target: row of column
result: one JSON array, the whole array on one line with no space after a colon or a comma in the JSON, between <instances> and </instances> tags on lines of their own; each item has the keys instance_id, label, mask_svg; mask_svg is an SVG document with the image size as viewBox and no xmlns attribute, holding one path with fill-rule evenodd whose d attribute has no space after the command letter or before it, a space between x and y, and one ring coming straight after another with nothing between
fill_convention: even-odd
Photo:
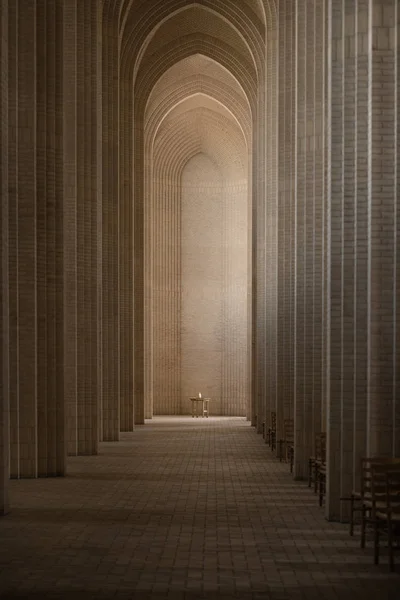
<instances>
[{"instance_id":1,"label":"row of column","mask_svg":"<svg viewBox=\"0 0 400 600\"><path fill-rule=\"evenodd\" d=\"M118 183L113 182L109 169L118 154L118 127L112 119L116 97L108 97L106 83L102 88L102 57L100 53L102 32L101 5L98 1L58 0L50 3L45 0L1 0L1 58L0 131L1 175L1 294L0 298L1 360L0 427L1 507L7 507L6 482L9 478L65 475L67 454L97 454L98 441L118 439L120 429L133 430L133 391L126 376L127 366L120 373L118 325L121 319L114 300L118 297L119 250L115 238L118 216ZM132 346L132 330L123 332L126 344ZM120 377L130 392L122 396L119 387ZM103 70L109 75L116 63ZM125 277L132 280L131 271Z\"/></svg>"},{"instance_id":2,"label":"row of column","mask_svg":"<svg viewBox=\"0 0 400 600\"><path fill-rule=\"evenodd\" d=\"M278 240L275 253L266 261L267 269L278 271L277 347L272 349L272 366L267 366L273 380L277 371L278 391L266 388L265 421L269 425L271 410L277 413L278 438L285 418L295 418L295 478L306 477L308 457L315 451L315 434L327 431L327 491L326 514L329 518L345 518L346 505L340 503L340 497L349 494L358 477L361 455L400 455L400 404L396 398L399 384L398 277L399 118L399 6L397 0L341 0L294 2L282 0L279 4L279 87ZM275 306L266 304L267 320L275 318ZM265 225L265 243L268 248L269 224ZM275 199L273 194L266 200L274 206ZM264 315L257 313L261 329Z\"/></svg>"},{"instance_id":3,"label":"row of column","mask_svg":"<svg viewBox=\"0 0 400 600\"><path fill-rule=\"evenodd\" d=\"M328 479L327 516L344 515L338 496L348 492L357 476L360 456L381 454L389 456L400 455L399 352L398 234L399 162L399 38L400 10L397 0L363 0L340 2L334 0L331 6L331 20L332 42L330 60L332 67L329 93L331 97L331 129L328 135L331 171L327 209L331 217L328 225L330 277L328 283L330 290L327 318L327 364L329 376L327 389L329 474Z\"/></svg>"}]
</instances>

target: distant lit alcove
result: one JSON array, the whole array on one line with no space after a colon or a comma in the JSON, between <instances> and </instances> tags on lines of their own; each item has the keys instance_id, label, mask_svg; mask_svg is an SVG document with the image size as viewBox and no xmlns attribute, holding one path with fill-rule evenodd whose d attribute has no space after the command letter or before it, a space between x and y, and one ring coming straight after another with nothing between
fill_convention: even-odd
<instances>
[{"instance_id":1,"label":"distant lit alcove","mask_svg":"<svg viewBox=\"0 0 400 600\"><path fill-rule=\"evenodd\" d=\"M250 113L245 96L234 77L214 61L201 55L195 55L181 61L162 76L150 95L146 111L145 128L146 169L145 178L145 280L145 376L146 419L158 414L187 414L190 410L189 397L200 392L212 399L210 413L218 415L246 415L249 397L250 339L251 260L249 235L250 221L251 162Z\"/></svg>"}]
</instances>

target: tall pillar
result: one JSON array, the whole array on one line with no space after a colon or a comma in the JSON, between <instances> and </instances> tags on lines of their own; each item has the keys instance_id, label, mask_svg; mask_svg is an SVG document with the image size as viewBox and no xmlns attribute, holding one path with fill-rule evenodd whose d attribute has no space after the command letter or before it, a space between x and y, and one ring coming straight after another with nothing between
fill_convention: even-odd
<instances>
[{"instance_id":1,"label":"tall pillar","mask_svg":"<svg viewBox=\"0 0 400 600\"><path fill-rule=\"evenodd\" d=\"M136 132L137 122L134 116L132 82L133 78L131 59L131 55L120 55L120 120L119 135L120 159L120 211L124 218L124 223L120 238L121 242L120 262L122 275L121 284L121 294L123 290L123 304L121 304L121 327L124 327L123 339L120 346L124 348L121 365L124 375L124 429L131 430L134 424L144 424L145 413L144 352L144 333L143 310L139 309L144 290L140 291L137 276L140 270L140 259L135 250L136 225L141 228L134 215L138 197L134 187L137 178L143 178L143 171L139 165L144 146L137 138L133 139L132 130L132 122ZM151 394L146 399L147 416L152 416L152 399ZM135 156L133 146L139 144ZM143 339L141 343L140 331L143 327ZM134 165L134 176L132 176L132 165ZM146 362L150 357L146 355ZM145 390L149 390L148 384Z\"/></svg>"},{"instance_id":2,"label":"tall pillar","mask_svg":"<svg viewBox=\"0 0 400 600\"><path fill-rule=\"evenodd\" d=\"M368 181L367 175L369 167L368 163L369 117L368 105L369 75L368 25L369 21L368 9L368 0L358 0L355 16L355 110L352 114L356 114L354 134L355 138L354 203L354 240L355 244L354 287L354 410L352 486L358 482L360 459L367 454L367 423L368 409L367 405L368 383L368 368L367 351L369 330L368 321ZM350 114L348 127L350 131L352 127ZM342 510L346 508L344 504Z\"/></svg>"},{"instance_id":3,"label":"tall pillar","mask_svg":"<svg viewBox=\"0 0 400 600\"><path fill-rule=\"evenodd\" d=\"M1 197L0 214L0 233L1 237L0 250L0 393L0 515L8 512L9 446L9 358L8 354L9 338L9 315L8 304L9 300L8 287L8 0L1 0L0 5L0 134L0 193Z\"/></svg>"},{"instance_id":4,"label":"tall pillar","mask_svg":"<svg viewBox=\"0 0 400 600\"><path fill-rule=\"evenodd\" d=\"M77 41L77 0L67 0L64 4L64 29L63 33L64 49L63 73L64 81L64 230L63 234L65 259L64 266L64 313L66 322L64 344L65 370L66 433L67 439L67 451L69 455L77 455L79 443L78 438L78 388L77 365L78 338L77 323L78 318L77 301L77 209L78 202L77 193L77 129L76 125L77 111L77 74L76 69L77 59L76 55Z\"/></svg>"},{"instance_id":5,"label":"tall pillar","mask_svg":"<svg viewBox=\"0 0 400 600\"><path fill-rule=\"evenodd\" d=\"M398 387L400 341L397 334L399 316L397 311L399 304L397 288L399 253L398 205L399 199L399 150L398 123L399 101L399 0L374 0L369 40L371 55L370 59L371 79L369 102L370 131L368 177L369 199L369 273L370 293L369 316L369 391L368 398L369 426L368 453L392 456L400 447L400 397L396 394Z\"/></svg>"},{"instance_id":6,"label":"tall pillar","mask_svg":"<svg viewBox=\"0 0 400 600\"><path fill-rule=\"evenodd\" d=\"M331 128L331 170L329 215L330 243L330 276L329 287L330 305L328 310L329 334L328 362L327 463L327 486L326 513L329 519L337 519L341 513L340 495L344 492L343 482L347 480L352 470L353 421L352 417L354 381L354 296L353 283L354 279L355 187L354 179L355 171L355 81L355 29L357 8L354 2L335 1L331 2L330 21L332 30L331 71L331 120L329 124Z\"/></svg>"},{"instance_id":7,"label":"tall pillar","mask_svg":"<svg viewBox=\"0 0 400 600\"><path fill-rule=\"evenodd\" d=\"M65 471L64 374L63 224L62 95L62 31L63 16L61 0L57 0L50 5L43 0L21 0L12 4L9 16L9 36L12 41L9 57L9 157L9 268L12 275L9 279L10 305L9 309L10 419L10 473L12 477L27 477L63 475Z\"/></svg>"},{"instance_id":8,"label":"tall pillar","mask_svg":"<svg viewBox=\"0 0 400 600\"><path fill-rule=\"evenodd\" d=\"M258 117L258 131L263 140L259 150L253 152L255 172L254 176L258 181L256 192L258 200L258 208L253 220L253 230L257 227L257 267L255 272L256 288L257 315L255 324L257 368L256 378L261 384L259 391L260 420L258 419L258 431L261 432L263 419L269 428L271 421L271 412L277 411L277 361L278 291L277 287L278 251L278 177L277 154L278 124L277 91L278 80L277 55L278 35L274 16L266 34L266 79L259 82L259 87L266 90L258 102L260 113ZM265 157L265 164L258 167L257 156ZM261 178L258 173L261 169L264 174Z\"/></svg>"},{"instance_id":9,"label":"tall pillar","mask_svg":"<svg viewBox=\"0 0 400 600\"><path fill-rule=\"evenodd\" d=\"M322 326L324 285L323 252L324 181L325 173L324 150L325 140L323 102L324 98L325 74L324 62L326 38L324 4L315 0L309 0L296 4L296 54L297 58L296 73L296 118L295 221L295 355L294 405L295 453L294 475L297 479L307 478L309 458L315 450L315 434L322 430L322 368L323 345Z\"/></svg>"},{"instance_id":10,"label":"tall pillar","mask_svg":"<svg viewBox=\"0 0 400 600\"><path fill-rule=\"evenodd\" d=\"M133 316L134 346L133 354L134 376L134 424L144 424L145 404L144 394L145 388L144 357L144 341L145 337L144 318L144 299L145 295L144 282L144 199L143 195L144 189L143 175L144 171L143 164L144 141L143 120L143 112L138 110L134 117L135 128L133 150L135 157L135 171L138 176L134 182L133 233Z\"/></svg>"},{"instance_id":11,"label":"tall pillar","mask_svg":"<svg viewBox=\"0 0 400 600\"><path fill-rule=\"evenodd\" d=\"M103 77L102 86L103 104L102 127L103 131L102 148L102 163L103 167L102 184L103 195L102 214L102 306L101 328L102 332L102 408L101 437L102 441L118 441L120 433L121 406L123 410L123 429L131 430L129 423L129 409L125 410L125 400L120 400L120 367L124 374L126 362L120 363L120 342L121 332L124 345L129 332L121 331L121 327L126 324L120 322L120 292L125 292L125 285L120 288L120 269L124 276L128 265L124 262L120 263L121 253L126 247L120 248L119 157L119 86L118 19L105 8L103 17ZM121 232L125 240L125 226L129 228L129 224L123 224ZM126 386L124 386L122 397L126 398ZM128 214L124 215L129 220Z\"/></svg>"},{"instance_id":12,"label":"tall pillar","mask_svg":"<svg viewBox=\"0 0 400 600\"><path fill-rule=\"evenodd\" d=\"M38 391L36 361L37 323L37 302L36 225L36 87L36 0L22 0L18 2L17 25L17 62L18 68L17 91L17 112L18 126L17 131L18 163L18 197L9 198L16 207L17 237L17 311L18 385L18 443L10 449L17 454L17 472L12 472L11 476L28 477L37 477L37 395Z\"/></svg>"},{"instance_id":13,"label":"tall pillar","mask_svg":"<svg viewBox=\"0 0 400 600\"><path fill-rule=\"evenodd\" d=\"M394 21L396 25L395 33L395 41L394 48L397 48L397 58L395 61L395 73L397 84L395 109L396 135L396 151L397 155L395 164L396 168L396 198L400 199L400 153L399 149L400 131L400 113L399 109L400 103L400 60L399 56L400 38L400 8L397 3L395 10L396 17ZM396 344L394 378L395 385L394 398L400 399L400 377L399 358L400 352L399 348L400 342L400 319L396 318L396 331L395 336ZM396 457L400 455L400 408L397 402L394 408L395 437L393 450ZM400 262L398 259L395 274L396 285L395 289L396 307L396 315L400 315ZM400 229L400 211L397 209L396 220L397 233Z\"/></svg>"},{"instance_id":14,"label":"tall pillar","mask_svg":"<svg viewBox=\"0 0 400 600\"><path fill-rule=\"evenodd\" d=\"M8 8L8 43L8 129L9 133L8 140L8 187L10 200L8 214L8 264L9 268L8 279L9 307L9 348L8 352L9 364L10 448L10 473L12 477L18 476L19 468L19 413L18 390L18 345L17 341L18 331L18 283L17 260L17 210L18 178L18 145L17 141L18 127L18 100L17 96L18 90L17 82L18 74L18 2L10 2Z\"/></svg>"},{"instance_id":15,"label":"tall pillar","mask_svg":"<svg viewBox=\"0 0 400 600\"><path fill-rule=\"evenodd\" d=\"M37 373L37 471L39 476L62 475L65 469L64 377L63 342L64 329L63 306L63 221L62 98L62 4L60 0L50 3L45 0L36 0L37 33L36 50L36 230L36 289L37 297L36 310L37 328L36 333ZM24 377L20 370L20 384Z\"/></svg>"},{"instance_id":16,"label":"tall pillar","mask_svg":"<svg viewBox=\"0 0 400 600\"><path fill-rule=\"evenodd\" d=\"M133 431L135 421L134 408L134 377L133 354L133 341L134 337L133 326L133 222L133 204L131 196L129 202L124 202L126 195L119 193L120 224L119 229L119 294L120 302L119 306L120 348L119 354L120 374L120 431ZM115 131L114 135L118 136L117 143L122 145L127 135L131 135L130 128L124 137L120 130ZM120 187L124 186L124 193L126 194L125 182L120 178Z\"/></svg>"},{"instance_id":17,"label":"tall pillar","mask_svg":"<svg viewBox=\"0 0 400 600\"><path fill-rule=\"evenodd\" d=\"M99 401L98 368L98 205L99 188L97 172L98 132L98 96L96 88L98 71L97 58L97 37L98 5L93 2L80 2L76 0L68 0L64 4L64 193L65 312L66 324L65 353L67 429L68 453L72 455L97 455L98 445L98 423Z\"/></svg>"},{"instance_id":18,"label":"tall pillar","mask_svg":"<svg viewBox=\"0 0 400 600\"><path fill-rule=\"evenodd\" d=\"M265 178L259 176L256 160L253 160L253 205L253 242L254 246L253 261L253 270L256 276L253 275L253 287L252 291L254 311L253 316L253 336L254 352L253 356L255 371L252 378L255 383L254 389L255 399L251 425L255 425L258 433L262 432L262 420L266 419L267 427L269 424L270 412L275 410L275 403L267 388L267 355L269 344L267 328L267 311L274 308L267 305L267 295L269 290L267 286L268 276L267 271L270 266L267 256L267 207L269 199L267 199ZM253 152L254 157L266 155L266 148L256 136L253 143L257 146ZM273 357L268 357L270 363ZM261 121L260 115L257 120Z\"/></svg>"},{"instance_id":19,"label":"tall pillar","mask_svg":"<svg viewBox=\"0 0 400 600\"><path fill-rule=\"evenodd\" d=\"M309 119L313 125L310 143L313 155L313 171L310 173L314 199L311 218L312 222L313 241L312 262L312 285L313 319L310 335L311 340L312 360L311 371L313 380L312 385L312 404L313 408L311 450L315 456L315 435L326 430L326 424L324 418L324 328L324 307L325 281L324 261L325 257L324 248L324 240L325 234L324 227L326 196L326 158L324 153L326 146L325 114L326 68L326 3L316 1L313 8L314 28L314 38L311 43L314 54L314 79L313 100L314 110Z\"/></svg>"},{"instance_id":20,"label":"tall pillar","mask_svg":"<svg viewBox=\"0 0 400 600\"><path fill-rule=\"evenodd\" d=\"M294 323L293 302L294 298L293 293L293 267L294 255L293 250L294 232L294 186L295 126L294 113L295 91L295 4L290 0L286 0L279 5L279 149L279 186L278 209L279 213L278 222L278 296L277 369L277 412L278 438L283 436L284 419L293 419L293 327Z\"/></svg>"}]
</instances>

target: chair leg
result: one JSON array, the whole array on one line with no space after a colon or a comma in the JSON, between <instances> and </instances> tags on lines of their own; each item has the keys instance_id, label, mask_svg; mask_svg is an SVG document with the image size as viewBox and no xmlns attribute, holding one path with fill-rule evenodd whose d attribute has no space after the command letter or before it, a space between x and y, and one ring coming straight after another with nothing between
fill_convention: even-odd
<instances>
[{"instance_id":1,"label":"chair leg","mask_svg":"<svg viewBox=\"0 0 400 600\"><path fill-rule=\"evenodd\" d=\"M316 463L314 466L314 493L317 494L318 490L318 485L319 471L318 466Z\"/></svg>"},{"instance_id":2,"label":"chair leg","mask_svg":"<svg viewBox=\"0 0 400 600\"><path fill-rule=\"evenodd\" d=\"M393 540L393 533L392 524L389 519L388 526L388 542L389 562L389 567L391 572L395 571L394 570L394 561Z\"/></svg>"},{"instance_id":3,"label":"chair leg","mask_svg":"<svg viewBox=\"0 0 400 600\"><path fill-rule=\"evenodd\" d=\"M313 466L312 461L313 460L309 459L308 468L308 486L310 489L312 482L312 470Z\"/></svg>"},{"instance_id":4,"label":"chair leg","mask_svg":"<svg viewBox=\"0 0 400 600\"><path fill-rule=\"evenodd\" d=\"M350 536L353 536L354 534L354 497L355 496L351 495L350 502L350 531L349 529Z\"/></svg>"},{"instance_id":5,"label":"chair leg","mask_svg":"<svg viewBox=\"0 0 400 600\"><path fill-rule=\"evenodd\" d=\"M323 501L323 477L321 473L319 473L319 506L322 507Z\"/></svg>"},{"instance_id":6,"label":"chair leg","mask_svg":"<svg viewBox=\"0 0 400 600\"><path fill-rule=\"evenodd\" d=\"M377 565L379 564L379 537L380 539L379 533L378 520L374 518L374 564Z\"/></svg>"},{"instance_id":7,"label":"chair leg","mask_svg":"<svg viewBox=\"0 0 400 600\"><path fill-rule=\"evenodd\" d=\"M279 457L280 462L282 462L283 456L283 448L282 450L283 445L283 441L281 438L278 442L278 446L279 450L278 449Z\"/></svg>"},{"instance_id":8,"label":"chair leg","mask_svg":"<svg viewBox=\"0 0 400 600\"><path fill-rule=\"evenodd\" d=\"M361 506L361 533L360 544L361 548L365 548L366 534L366 510L365 506Z\"/></svg>"}]
</instances>

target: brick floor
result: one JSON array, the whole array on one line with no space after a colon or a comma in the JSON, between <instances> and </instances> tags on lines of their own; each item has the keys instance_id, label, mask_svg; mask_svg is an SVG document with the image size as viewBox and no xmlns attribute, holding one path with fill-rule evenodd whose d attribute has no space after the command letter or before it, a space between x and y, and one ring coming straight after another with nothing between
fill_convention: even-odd
<instances>
[{"instance_id":1,"label":"brick floor","mask_svg":"<svg viewBox=\"0 0 400 600\"><path fill-rule=\"evenodd\" d=\"M346 525L326 522L315 498L303 482L292 482L287 466L274 459L262 439L244 419L224 418L201 419L160 417L131 434L123 434L121 442L102 445L100 456L69 458L69 477L57 479L11 481L12 513L0 519L0 595L1 599L19 597L37 599L63 598L124 599L165 598L195 600L200 598L285 599L400 599L400 568L390 575L385 555L379 567L373 566L371 546L361 551L357 537L350 539Z\"/></svg>"}]
</instances>

